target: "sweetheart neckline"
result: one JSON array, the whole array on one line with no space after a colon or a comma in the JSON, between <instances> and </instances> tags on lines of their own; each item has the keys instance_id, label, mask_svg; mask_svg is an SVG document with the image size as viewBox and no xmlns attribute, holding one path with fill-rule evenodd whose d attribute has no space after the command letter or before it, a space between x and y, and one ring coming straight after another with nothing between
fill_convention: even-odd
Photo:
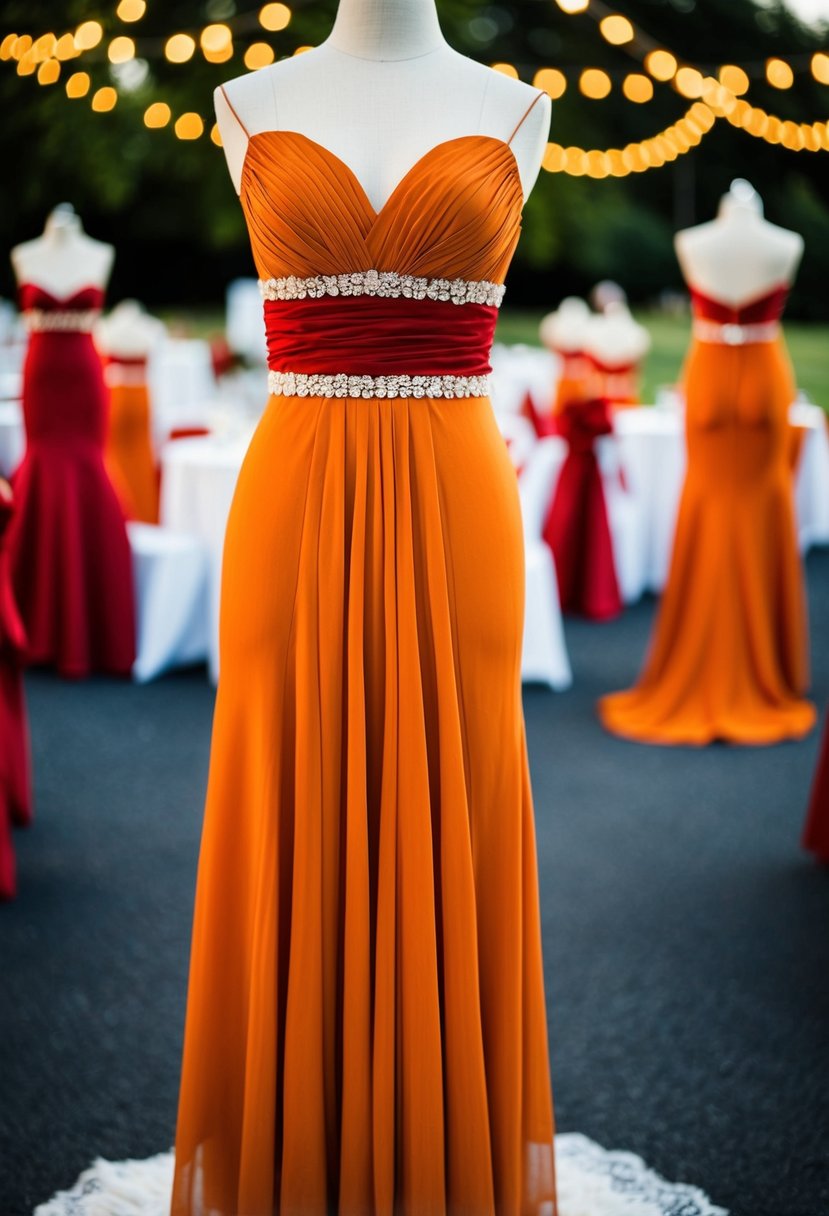
<instances>
[{"instance_id":1,"label":"sweetheart neckline","mask_svg":"<svg viewBox=\"0 0 829 1216\"><path fill-rule=\"evenodd\" d=\"M482 140L494 143L505 149L510 157L510 167L518 182L523 208L525 201L517 159L509 142L498 137L479 133L473 133L449 138L431 146L409 167L398 181L379 210L374 207L361 181L351 166L329 148L305 133L285 128L256 131L248 137L242 164L239 196L241 200L245 185L245 178L249 163L249 153L253 140L263 136L293 135L311 144L339 165L345 172L360 194L375 223L379 220L408 181L423 164L438 151L453 143L472 140Z\"/></svg>"},{"instance_id":2,"label":"sweetheart neckline","mask_svg":"<svg viewBox=\"0 0 829 1216\"><path fill-rule=\"evenodd\" d=\"M769 289L763 291L737 304L722 300L710 295L696 286L689 284L689 293L693 296L719 307L725 308L735 312L739 312L747 308L770 299L782 292L788 293L790 289L790 284L783 282Z\"/></svg>"},{"instance_id":3,"label":"sweetheart neckline","mask_svg":"<svg viewBox=\"0 0 829 1216\"><path fill-rule=\"evenodd\" d=\"M91 284L85 284L70 292L57 295L41 285L32 281L26 281L18 284L18 296L26 289L37 291L47 296L56 304L65 305L86 291L93 291L98 293L103 297L105 293L105 289L97 285Z\"/></svg>"}]
</instances>

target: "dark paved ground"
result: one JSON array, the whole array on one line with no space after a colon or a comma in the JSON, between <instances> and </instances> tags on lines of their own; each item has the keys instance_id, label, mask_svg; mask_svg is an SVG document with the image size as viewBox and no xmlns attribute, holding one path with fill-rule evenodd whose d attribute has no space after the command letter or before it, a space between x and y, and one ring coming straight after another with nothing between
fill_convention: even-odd
<instances>
[{"instance_id":1,"label":"dark paved ground","mask_svg":"<svg viewBox=\"0 0 829 1216\"><path fill-rule=\"evenodd\" d=\"M799 853L798 838L818 739L766 749L663 750L622 743L601 733L591 710L597 694L629 683L638 669L653 611L646 603L610 626L567 625L577 687L565 696L528 688L525 700L536 801L554 1085L560 1129L582 1131L605 1145L636 1150L667 1176L696 1182L737 1216L825 1216L829 1211L829 875ZM59 1187L69 1185L94 1156L146 1156L172 1144L194 877L213 699L201 672L140 688L100 681L71 686L40 675L28 682L37 776L37 823L18 839L21 893L18 903L0 908L0 1216L24 1216ZM816 699L829 702L829 553L809 559Z\"/></svg>"}]
</instances>

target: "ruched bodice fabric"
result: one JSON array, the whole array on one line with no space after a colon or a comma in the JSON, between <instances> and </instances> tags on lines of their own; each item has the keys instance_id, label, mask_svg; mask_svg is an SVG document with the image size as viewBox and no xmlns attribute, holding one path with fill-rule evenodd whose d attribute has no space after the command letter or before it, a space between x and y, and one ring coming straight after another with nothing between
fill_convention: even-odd
<instances>
[{"instance_id":1,"label":"ruched bodice fabric","mask_svg":"<svg viewBox=\"0 0 829 1216\"><path fill-rule=\"evenodd\" d=\"M487 396L442 397L405 376L417 300L401 297L303 298L301 307L268 309L270 355L289 372L315 373L314 339L322 372L376 351L376 367L402 374L408 396L386 382L359 393L273 395L245 459L229 519L223 563L219 684L197 893L177 1141L173 1216L396 1216L543 1216L554 1214L553 1133L533 818L520 685L524 585L523 536L515 476ZM285 130L252 136L240 192L260 279L346 275L373 270L434 278L502 282L518 239L523 195L515 159L506 141L477 135L445 142L418 160L377 213L349 167L309 137ZM482 306L425 301L416 354L425 360L433 318L443 316L438 372L454 375L451 340ZM327 346L335 314L341 321L332 355Z\"/></svg>"},{"instance_id":2,"label":"ruched bodice fabric","mask_svg":"<svg viewBox=\"0 0 829 1216\"><path fill-rule=\"evenodd\" d=\"M410 168L379 212L375 211L353 171L333 153L305 135L287 130L253 134L247 148L240 196L248 227L254 259L260 278L325 275L375 269L425 276L503 282L520 234L523 196L515 156L506 141L476 134L447 141L430 150Z\"/></svg>"}]
</instances>

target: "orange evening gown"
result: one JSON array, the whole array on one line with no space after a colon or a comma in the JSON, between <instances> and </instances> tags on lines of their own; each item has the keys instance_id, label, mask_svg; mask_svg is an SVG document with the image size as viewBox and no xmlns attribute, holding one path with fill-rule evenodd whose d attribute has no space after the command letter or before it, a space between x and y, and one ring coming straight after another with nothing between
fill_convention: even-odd
<instances>
[{"instance_id":1,"label":"orange evening gown","mask_svg":"<svg viewBox=\"0 0 829 1216\"><path fill-rule=\"evenodd\" d=\"M635 688L602 698L598 708L602 722L611 732L647 743L704 745L715 740L760 745L803 736L815 723L815 708L802 697L808 683L808 633L802 570L797 548L789 444L788 408L794 397L794 379L779 325L786 292L782 287L738 310L692 292L696 333L685 367L687 473L679 510L670 571L643 672Z\"/></svg>"},{"instance_id":2,"label":"orange evening gown","mask_svg":"<svg viewBox=\"0 0 829 1216\"><path fill-rule=\"evenodd\" d=\"M110 406L105 458L107 469L127 518L153 524L158 522L158 479L152 445L146 358L128 358L109 356L105 361L105 379L109 388Z\"/></svg>"},{"instance_id":3,"label":"orange evening gown","mask_svg":"<svg viewBox=\"0 0 829 1216\"><path fill-rule=\"evenodd\" d=\"M350 168L306 135L286 130L253 134L248 145L240 194L265 301L272 394L240 474L226 535L220 631L221 667L197 888L172 1198L173 1216L380 1216L523 1216L555 1213L552 1116L533 817L520 686L524 583L522 527L515 475L482 381L503 282L521 227L522 187L509 141L479 134L448 140L421 157L377 213Z\"/></svg>"}]
</instances>

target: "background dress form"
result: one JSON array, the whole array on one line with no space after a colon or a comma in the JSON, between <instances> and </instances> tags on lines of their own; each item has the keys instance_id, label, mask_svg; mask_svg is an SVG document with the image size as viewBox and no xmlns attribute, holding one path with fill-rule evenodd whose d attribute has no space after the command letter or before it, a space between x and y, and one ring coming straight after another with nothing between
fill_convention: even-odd
<instances>
[{"instance_id":1,"label":"background dress form","mask_svg":"<svg viewBox=\"0 0 829 1216\"><path fill-rule=\"evenodd\" d=\"M128 675L134 658L135 636L131 557L123 514L102 462L107 419L107 399L100 359L91 339L92 322L103 305L103 289L111 262L111 248L85 236L75 214L59 210L49 219L44 237L17 248L11 255L19 283L20 305L32 328L24 367L23 404L27 450L14 478L16 511L7 537L13 588L27 633L29 662L54 665L62 675L77 677L96 671Z\"/></svg>"},{"instance_id":2,"label":"background dress form","mask_svg":"<svg viewBox=\"0 0 829 1216\"><path fill-rule=\"evenodd\" d=\"M728 343L723 327L775 325L783 309L786 283L796 270L801 246L797 237L766 224L754 209L726 196L720 219L677 237L681 264L691 286L695 313L704 333L724 333L718 340L694 339L686 362L685 383L688 467L679 511L670 571L643 672L635 688L603 698L598 708L602 722L612 732L644 742L702 744L718 739L747 744L766 744L805 734L814 724L815 710L802 696L808 683L808 639L802 571L796 540L789 448L788 410L794 395L794 382L782 336ZM740 289L754 288L753 297L733 296Z\"/></svg>"}]
</instances>

